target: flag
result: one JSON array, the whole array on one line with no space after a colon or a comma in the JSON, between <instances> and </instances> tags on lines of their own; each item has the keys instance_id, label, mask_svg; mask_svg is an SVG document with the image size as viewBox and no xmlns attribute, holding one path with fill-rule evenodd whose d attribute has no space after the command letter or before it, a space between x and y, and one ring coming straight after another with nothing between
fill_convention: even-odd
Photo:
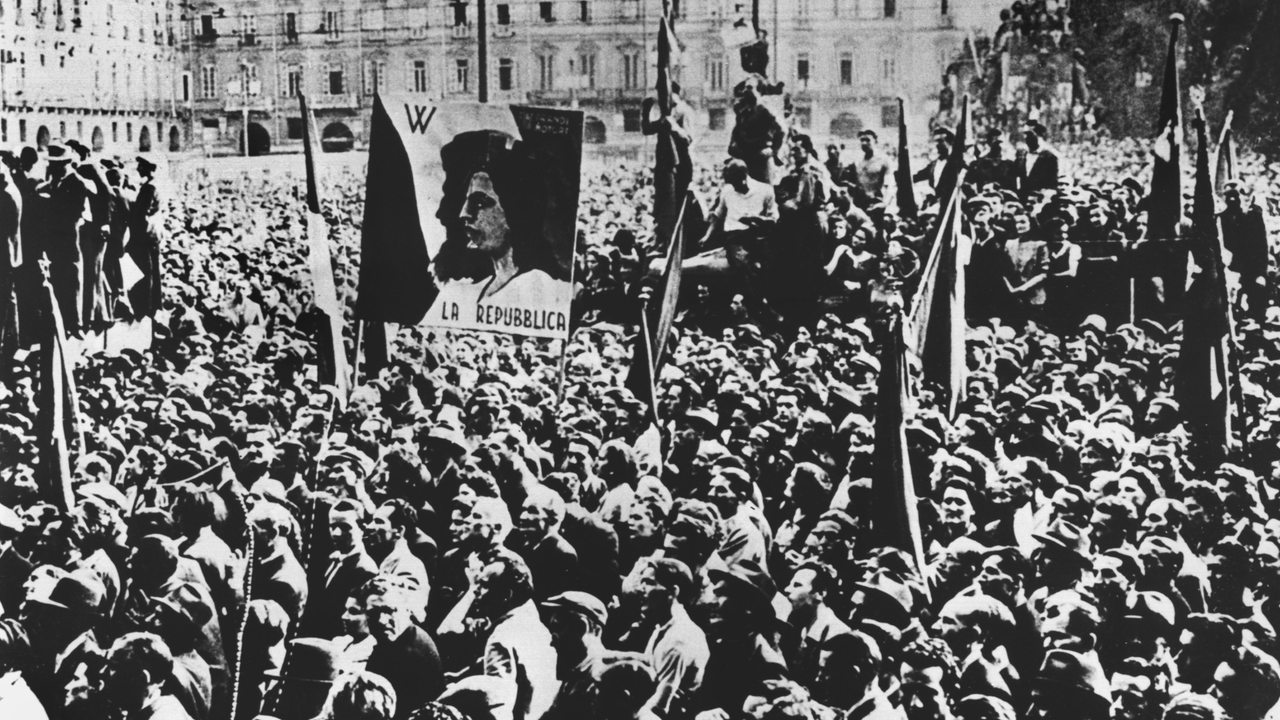
<instances>
[{"instance_id":1,"label":"flag","mask_svg":"<svg viewBox=\"0 0 1280 720\"><path fill-rule=\"evenodd\" d=\"M922 378L936 393L938 406L950 419L955 417L958 403L964 392L967 367L965 345L966 270L969 253L968 241L961 233L961 213L958 193L952 193L937 226L931 251L911 306L909 317L910 349L920 362ZM957 180L962 182L966 171L961 170Z\"/></svg>"},{"instance_id":2,"label":"flag","mask_svg":"<svg viewBox=\"0 0 1280 720\"><path fill-rule=\"evenodd\" d=\"M420 192L405 139L390 116L381 96L375 96L370 125L370 139L357 304L357 317L372 321L416 324L422 320L438 293L431 270L431 260L424 233L422 212L417 196ZM424 113L419 117L410 116L411 133L426 128L434 114L433 107L430 114Z\"/></svg>"},{"instance_id":3,"label":"flag","mask_svg":"<svg viewBox=\"0 0 1280 720\"><path fill-rule=\"evenodd\" d=\"M1238 162L1232 125L1235 111L1230 111L1227 115L1219 140L1216 152L1214 189L1216 193L1221 193L1226 182L1238 179Z\"/></svg>"},{"instance_id":4,"label":"flag","mask_svg":"<svg viewBox=\"0 0 1280 720\"><path fill-rule=\"evenodd\" d=\"M961 103L961 115L955 131L954 141L949 155L944 165L935 193L941 208L946 208L952 195L961 185L961 175L966 166L965 156L969 142L969 137L971 130L971 118L970 97L965 93Z\"/></svg>"},{"instance_id":5,"label":"flag","mask_svg":"<svg viewBox=\"0 0 1280 720\"><path fill-rule=\"evenodd\" d=\"M920 571L924 570L923 546L913 479L905 435L904 422L908 403L904 333L902 316L896 312L890 320L880 359L881 365L877 385L872 492L872 531L879 545L900 548L911 555Z\"/></svg>"},{"instance_id":6,"label":"flag","mask_svg":"<svg viewBox=\"0 0 1280 720\"><path fill-rule=\"evenodd\" d=\"M1184 18L1176 13L1171 18L1171 30L1167 54L1160 109L1157 125L1151 188L1148 204L1148 239L1168 240L1176 237L1183 218L1181 180L1181 149L1183 142L1183 127L1177 55L1179 31Z\"/></svg>"},{"instance_id":7,"label":"flag","mask_svg":"<svg viewBox=\"0 0 1280 720\"><path fill-rule=\"evenodd\" d=\"M1189 287L1183 313L1183 333L1176 375L1175 396L1191 437L1193 452L1199 460L1217 464L1235 445L1232 430L1232 386L1235 382L1232 366L1233 327L1231 307L1228 298L1222 246L1216 214L1205 123L1199 112L1195 123L1197 136L1196 169L1192 225L1189 252L1196 269Z\"/></svg>"},{"instance_id":8,"label":"flag","mask_svg":"<svg viewBox=\"0 0 1280 720\"><path fill-rule=\"evenodd\" d=\"M42 263L45 274L43 299L46 303L46 321L40 342L41 352L36 400L35 436L38 460L36 481L43 499L66 512L73 506L71 448L79 443L78 396L71 363L66 356L66 340L61 311L52 285L48 280L47 261Z\"/></svg>"},{"instance_id":9,"label":"flag","mask_svg":"<svg viewBox=\"0 0 1280 720\"><path fill-rule=\"evenodd\" d=\"M900 96L897 101L899 110L898 117L898 162L895 180L896 185L898 213L900 217L910 219L915 218L918 214L918 208L914 194L913 175L910 161L904 99Z\"/></svg>"},{"instance_id":10,"label":"flag","mask_svg":"<svg viewBox=\"0 0 1280 720\"><path fill-rule=\"evenodd\" d=\"M322 317L317 329L318 379L320 383L337 387L338 402L344 406L350 394L350 371L343 338L344 314L337 294L330 251L328 225L321 211L320 194L316 163L320 150L315 121L304 95L300 94L299 100L303 126L304 154L306 173L306 223L308 243L308 262L312 279L314 307Z\"/></svg>"},{"instance_id":11,"label":"flag","mask_svg":"<svg viewBox=\"0 0 1280 720\"><path fill-rule=\"evenodd\" d=\"M673 238L675 234L675 219L680 201L679 195L682 191L677 187L676 172L679 156L669 123L673 122L671 85L672 71L672 34L668 18L664 15L660 20L657 44L657 72L656 91L659 111L662 117L668 121L658 128L655 150L653 215L657 237L663 239Z\"/></svg>"},{"instance_id":12,"label":"flag","mask_svg":"<svg viewBox=\"0 0 1280 720\"><path fill-rule=\"evenodd\" d=\"M636 340L626 385L639 399L647 403L651 422L660 424L656 391L657 380L677 306L681 287L684 233L679 230L686 211L682 208L677 225L677 232L669 244L663 273L653 298L658 298L659 303L655 308L652 304L652 298L641 307L640 326Z\"/></svg>"}]
</instances>

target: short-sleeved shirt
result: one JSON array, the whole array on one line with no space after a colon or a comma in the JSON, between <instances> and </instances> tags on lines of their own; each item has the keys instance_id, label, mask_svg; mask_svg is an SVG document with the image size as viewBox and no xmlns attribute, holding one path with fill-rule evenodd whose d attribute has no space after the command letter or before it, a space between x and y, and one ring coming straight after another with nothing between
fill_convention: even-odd
<instances>
[{"instance_id":1,"label":"short-sleeved shirt","mask_svg":"<svg viewBox=\"0 0 1280 720\"><path fill-rule=\"evenodd\" d=\"M720 199L725 209L724 231L731 232L749 229L741 220L744 216L763 216L776 219L778 215L775 195L771 185L748 178L746 193L740 193L729 184L723 186Z\"/></svg>"}]
</instances>

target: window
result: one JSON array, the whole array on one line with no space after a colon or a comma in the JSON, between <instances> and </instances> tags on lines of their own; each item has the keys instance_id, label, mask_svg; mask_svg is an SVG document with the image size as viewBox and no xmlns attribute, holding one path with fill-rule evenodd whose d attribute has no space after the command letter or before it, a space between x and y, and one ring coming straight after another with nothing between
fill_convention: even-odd
<instances>
[{"instance_id":1,"label":"window","mask_svg":"<svg viewBox=\"0 0 1280 720\"><path fill-rule=\"evenodd\" d=\"M372 95L376 93L382 93L386 91L386 60L372 60L365 63L364 88L364 95Z\"/></svg>"},{"instance_id":2,"label":"window","mask_svg":"<svg viewBox=\"0 0 1280 720\"><path fill-rule=\"evenodd\" d=\"M65 121L60 121L59 126L59 138L67 138L67 126Z\"/></svg>"},{"instance_id":3,"label":"window","mask_svg":"<svg viewBox=\"0 0 1280 720\"><path fill-rule=\"evenodd\" d=\"M258 81L258 75L257 66L252 64L242 64L240 74L240 92L246 96L259 94L261 89L260 83Z\"/></svg>"},{"instance_id":4,"label":"window","mask_svg":"<svg viewBox=\"0 0 1280 720\"><path fill-rule=\"evenodd\" d=\"M246 45L254 45L256 42L256 16L251 14L245 14L240 17L241 35L241 44Z\"/></svg>"},{"instance_id":5,"label":"window","mask_svg":"<svg viewBox=\"0 0 1280 720\"><path fill-rule=\"evenodd\" d=\"M189 72L183 72L181 78L180 100L185 103L188 102L192 99L192 74Z\"/></svg>"},{"instance_id":6,"label":"window","mask_svg":"<svg viewBox=\"0 0 1280 720\"><path fill-rule=\"evenodd\" d=\"M798 53L796 63L796 77L797 83L801 89L807 89L810 79L810 59L808 53Z\"/></svg>"},{"instance_id":7,"label":"window","mask_svg":"<svg viewBox=\"0 0 1280 720\"><path fill-rule=\"evenodd\" d=\"M201 68L201 97L204 99L212 99L217 97L217 79L216 66L210 65L206 65Z\"/></svg>"},{"instance_id":8,"label":"window","mask_svg":"<svg viewBox=\"0 0 1280 720\"><path fill-rule=\"evenodd\" d=\"M453 23L454 27L467 26L467 6L465 2L455 2L452 4L453 12Z\"/></svg>"},{"instance_id":9,"label":"window","mask_svg":"<svg viewBox=\"0 0 1280 720\"><path fill-rule=\"evenodd\" d=\"M409 87L415 92L420 93L424 93L428 91L427 78L427 64L425 60L414 60L410 62L410 78Z\"/></svg>"},{"instance_id":10,"label":"window","mask_svg":"<svg viewBox=\"0 0 1280 720\"><path fill-rule=\"evenodd\" d=\"M539 89L543 91L550 91L554 89L555 80L554 79L555 59L553 54L543 54L538 56L539 74Z\"/></svg>"},{"instance_id":11,"label":"window","mask_svg":"<svg viewBox=\"0 0 1280 720\"><path fill-rule=\"evenodd\" d=\"M327 93L330 95L340 95L345 92L344 81L344 73L342 68L338 66L330 66L328 72Z\"/></svg>"},{"instance_id":12,"label":"window","mask_svg":"<svg viewBox=\"0 0 1280 720\"><path fill-rule=\"evenodd\" d=\"M839 70L840 84L843 86L851 86L853 83L854 66L852 53L841 53L839 60Z\"/></svg>"},{"instance_id":13,"label":"window","mask_svg":"<svg viewBox=\"0 0 1280 720\"><path fill-rule=\"evenodd\" d=\"M324 18L322 26L329 40L331 41L339 39L341 35L341 15L340 11L334 10L326 10L324 13Z\"/></svg>"},{"instance_id":14,"label":"window","mask_svg":"<svg viewBox=\"0 0 1280 720\"><path fill-rule=\"evenodd\" d=\"M882 80L887 81L891 81L895 80L897 76L896 59L891 57L884 57L881 59L882 69Z\"/></svg>"},{"instance_id":15,"label":"window","mask_svg":"<svg viewBox=\"0 0 1280 720\"><path fill-rule=\"evenodd\" d=\"M19 142L23 143L27 142L27 121L24 119L19 119L18 123L19 133Z\"/></svg>"},{"instance_id":16,"label":"window","mask_svg":"<svg viewBox=\"0 0 1280 720\"><path fill-rule=\"evenodd\" d=\"M453 63L453 70L450 80L450 91L454 93L469 93L469 58L454 58Z\"/></svg>"},{"instance_id":17,"label":"window","mask_svg":"<svg viewBox=\"0 0 1280 720\"><path fill-rule=\"evenodd\" d=\"M894 18L896 15L896 0L883 0L883 17L888 18Z\"/></svg>"},{"instance_id":18,"label":"window","mask_svg":"<svg viewBox=\"0 0 1280 720\"><path fill-rule=\"evenodd\" d=\"M298 14L295 12L288 12L285 16L285 39L286 43L297 43L299 38L298 23Z\"/></svg>"},{"instance_id":19,"label":"window","mask_svg":"<svg viewBox=\"0 0 1280 720\"><path fill-rule=\"evenodd\" d=\"M216 37L216 33L213 15L206 14L201 16L201 28L200 35L205 38L211 38Z\"/></svg>"},{"instance_id":20,"label":"window","mask_svg":"<svg viewBox=\"0 0 1280 720\"><path fill-rule=\"evenodd\" d=\"M726 126L726 110L723 108L710 108L708 111L708 128L713 131L724 130Z\"/></svg>"},{"instance_id":21,"label":"window","mask_svg":"<svg viewBox=\"0 0 1280 720\"><path fill-rule=\"evenodd\" d=\"M724 56L713 56L706 59L705 71L707 86L714 91L722 91L726 88L727 67L727 63Z\"/></svg>"},{"instance_id":22,"label":"window","mask_svg":"<svg viewBox=\"0 0 1280 720\"><path fill-rule=\"evenodd\" d=\"M892 127L897 125L899 121L899 109L897 103L885 103L881 109L881 125L884 127Z\"/></svg>"},{"instance_id":23,"label":"window","mask_svg":"<svg viewBox=\"0 0 1280 720\"><path fill-rule=\"evenodd\" d=\"M624 108L623 113L623 118L624 132L633 133L641 132L641 110L638 108Z\"/></svg>"},{"instance_id":24,"label":"window","mask_svg":"<svg viewBox=\"0 0 1280 720\"><path fill-rule=\"evenodd\" d=\"M496 21L498 25L503 26L510 25L511 21L510 9L510 5L506 3L500 3L496 5Z\"/></svg>"},{"instance_id":25,"label":"window","mask_svg":"<svg viewBox=\"0 0 1280 720\"><path fill-rule=\"evenodd\" d=\"M539 13L541 21L548 23L555 22L554 11L554 3L549 1L539 2Z\"/></svg>"},{"instance_id":26,"label":"window","mask_svg":"<svg viewBox=\"0 0 1280 720\"><path fill-rule=\"evenodd\" d=\"M596 88L596 56L592 53L584 53L579 55L578 61L579 69L579 74L584 78L583 83L583 87L588 88Z\"/></svg>"},{"instance_id":27,"label":"window","mask_svg":"<svg viewBox=\"0 0 1280 720\"><path fill-rule=\"evenodd\" d=\"M291 140L302 140L304 128L302 118L300 117L291 117L286 120L287 138Z\"/></svg>"},{"instance_id":28,"label":"window","mask_svg":"<svg viewBox=\"0 0 1280 720\"><path fill-rule=\"evenodd\" d=\"M638 52L628 51L623 54L622 59L623 76L622 81L622 86L626 89L635 89L640 87L640 56Z\"/></svg>"},{"instance_id":29,"label":"window","mask_svg":"<svg viewBox=\"0 0 1280 720\"><path fill-rule=\"evenodd\" d=\"M111 124L112 143L119 143L119 124L117 121L113 121Z\"/></svg>"},{"instance_id":30,"label":"window","mask_svg":"<svg viewBox=\"0 0 1280 720\"><path fill-rule=\"evenodd\" d=\"M126 142L133 142L133 122L126 122Z\"/></svg>"},{"instance_id":31,"label":"window","mask_svg":"<svg viewBox=\"0 0 1280 720\"><path fill-rule=\"evenodd\" d=\"M588 0L580 0L579 5L579 21L585 23L590 22L591 18L590 7Z\"/></svg>"},{"instance_id":32,"label":"window","mask_svg":"<svg viewBox=\"0 0 1280 720\"><path fill-rule=\"evenodd\" d=\"M285 97L295 98L302 94L303 88L303 68L299 65L292 65L286 68Z\"/></svg>"},{"instance_id":33,"label":"window","mask_svg":"<svg viewBox=\"0 0 1280 720\"><path fill-rule=\"evenodd\" d=\"M498 86L500 90L512 90L514 87L514 61L510 58L500 58L498 62Z\"/></svg>"}]
</instances>

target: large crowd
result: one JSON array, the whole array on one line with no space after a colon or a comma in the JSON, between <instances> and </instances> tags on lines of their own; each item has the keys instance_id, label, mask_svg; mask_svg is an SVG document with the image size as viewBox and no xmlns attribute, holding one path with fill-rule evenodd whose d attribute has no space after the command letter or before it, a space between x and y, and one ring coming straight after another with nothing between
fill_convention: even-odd
<instances>
[{"instance_id":1,"label":"large crowd","mask_svg":"<svg viewBox=\"0 0 1280 720\"><path fill-rule=\"evenodd\" d=\"M770 201L750 213L729 194L761 198L743 166L699 169L694 191L716 204L704 252L724 248L742 283L691 287L658 382L663 429L655 439L645 402L626 389L631 320L650 260L663 254L647 214L653 195L647 171L623 166L592 172L582 187L577 330L568 344L400 327L386 368L363 377L349 399L316 382L302 202L295 183L252 178L235 188L198 180L172 189L158 234L164 292L150 350L87 356L77 370L80 430L70 511L59 510L35 483L37 353L13 358L0 407L0 717L185 720L644 719L722 718L1264 720L1280 700L1280 504L1279 313L1269 307L1268 246L1259 261L1238 262L1239 450L1217 465L1196 464L1171 386L1180 333L1158 322L1116 323L1071 309L1081 245L1095 241L1140 242L1147 154L1122 142L1065 148L1052 184L1032 172L1047 143L1013 166L977 162L962 205L973 240L967 389L953 420L922 398L905 425L927 563L872 541L876 387L883 336L874 309L906 291L928 253L938 162L920 165L921 216L897 217L890 169L872 135L853 157L818 158L803 140L776 149L791 162ZM339 291L354 300L363 178L330 177L325 194ZM733 208L784 230L813 303L790 302L750 265L784 253L742 245L780 241L727 224ZM1241 175L1267 188L1230 186L1240 213L1257 218L1252 201L1271 208L1274 171L1247 157ZM990 161L1004 139L990 135L977 153Z\"/></svg>"}]
</instances>

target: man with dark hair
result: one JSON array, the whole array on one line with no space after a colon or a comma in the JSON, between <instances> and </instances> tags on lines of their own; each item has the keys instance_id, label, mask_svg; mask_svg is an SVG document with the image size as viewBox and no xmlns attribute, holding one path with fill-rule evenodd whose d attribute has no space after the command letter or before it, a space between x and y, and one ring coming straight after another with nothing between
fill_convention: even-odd
<instances>
[{"instance_id":1,"label":"man with dark hair","mask_svg":"<svg viewBox=\"0 0 1280 720\"><path fill-rule=\"evenodd\" d=\"M139 720L192 720L177 698L165 692L164 685L172 673L173 657L165 643L155 634L138 632L124 635L112 645L107 655L103 680L104 698L111 708L129 718Z\"/></svg>"},{"instance_id":2,"label":"man with dark hair","mask_svg":"<svg viewBox=\"0 0 1280 720\"><path fill-rule=\"evenodd\" d=\"M891 701L879 684L878 670L884 658L876 641L860 631L833 637L823 649L819 665L823 670L817 679L814 689L815 699L834 709L844 717L865 720L907 720L902 709Z\"/></svg>"},{"instance_id":3,"label":"man with dark hair","mask_svg":"<svg viewBox=\"0 0 1280 720\"><path fill-rule=\"evenodd\" d=\"M410 593L410 609L416 622L424 619L430 594L430 585L424 562L414 555L409 546L407 538L417 530L417 513L406 501L396 498L384 501L368 521L365 531L365 542L370 556L378 565L377 576L395 582Z\"/></svg>"},{"instance_id":4,"label":"man with dark hair","mask_svg":"<svg viewBox=\"0 0 1280 720\"><path fill-rule=\"evenodd\" d=\"M608 615L605 605L597 598L582 591L569 591L550 598L542 603L544 621L551 635L552 645L556 652L557 674L561 683L555 699L543 720L573 720L589 716L600 686L601 677L612 665L625 660L646 660L642 655L611 650L605 647L601 637Z\"/></svg>"},{"instance_id":5,"label":"man with dark hair","mask_svg":"<svg viewBox=\"0 0 1280 720\"><path fill-rule=\"evenodd\" d=\"M342 633L343 625L342 619L347 599L359 588L378 574L378 567L366 551L363 536L364 510L357 502L342 499L330 508L328 525L333 549L326 563L322 584L311 589L309 602L301 624L308 634L325 638L332 638Z\"/></svg>"},{"instance_id":6,"label":"man with dark hair","mask_svg":"<svg viewBox=\"0 0 1280 720\"><path fill-rule=\"evenodd\" d=\"M822 648L833 637L853 631L839 618L827 603L835 587L834 569L816 562L806 562L795 571L784 592L792 607L789 621L799 635L799 640L788 662L791 679L806 685L811 684L821 672L818 662Z\"/></svg>"},{"instance_id":7,"label":"man with dark hair","mask_svg":"<svg viewBox=\"0 0 1280 720\"><path fill-rule=\"evenodd\" d=\"M710 653L705 633L689 616L684 605L693 587L693 579L687 567L681 561L665 558L651 557L641 562L636 590L640 608L641 621L655 628L644 650L656 672L657 688L648 706L657 714L670 717L682 717L691 707L691 703L701 684Z\"/></svg>"},{"instance_id":8,"label":"man with dark hair","mask_svg":"<svg viewBox=\"0 0 1280 720\"><path fill-rule=\"evenodd\" d=\"M1021 184L1020 189L1024 197L1043 190L1057 190L1059 182L1059 159L1057 154L1045 141L1047 131L1043 124L1036 122L1029 122L1024 128L1024 139L1029 151L1027 161L1023 168L1018 168Z\"/></svg>"},{"instance_id":9,"label":"man with dark hair","mask_svg":"<svg viewBox=\"0 0 1280 720\"><path fill-rule=\"evenodd\" d=\"M863 209L884 200L885 181L891 170L889 160L879 153L877 133L869 128L858 132L860 155L838 178L839 183L848 188L857 206Z\"/></svg>"}]
</instances>

